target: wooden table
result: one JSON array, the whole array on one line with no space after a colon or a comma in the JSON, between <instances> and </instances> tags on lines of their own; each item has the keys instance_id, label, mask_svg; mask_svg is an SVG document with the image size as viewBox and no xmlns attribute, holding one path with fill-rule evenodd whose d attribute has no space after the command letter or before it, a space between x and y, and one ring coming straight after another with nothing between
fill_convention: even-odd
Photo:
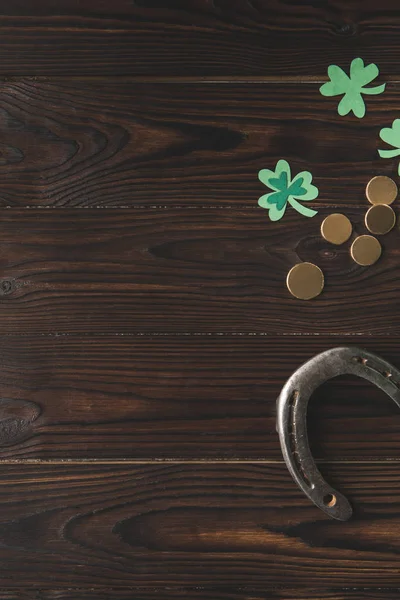
<instances>
[{"instance_id":1,"label":"wooden table","mask_svg":"<svg viewBox=\"0 0 400 600\"><path fill-rule=\"evenodd\" d=\"M294 483L283 463L275 427L275 402L283 383L300 364L322 350L353 343L379 354L400 368L400 235L398 227L382 239L383 257L367 270L351 261L348 244L336 247L323 240L318 230L325 215L341 211L351 219L356 233L365 233L365 185L374 174L397 177L397 161L378 158L379 130L400 116L400 6L396 0L329 0L314 2L271 0L5 0L0 7L0 594L1 600L269 600L399 599L400 593L400 414L392 401L365 381L341 378L321 387L312 400L309 413L310 444L324 476L351 499L356 514L347 524L333 521L312 505ZM283 157L297 170L310 170L320 191L315 219L305 219L292 210L274 224L256 202L265 189L256 176L260 169L274 166ZM320 96L319 89L331 62L346 68L358 56L379 66L386 93L368 97L366 118L337 115L337 99ZM316 262L326 273L325 291L313 302L292 299L285 286L286 272L299 261Z\"/></svg>"}]
</instances>

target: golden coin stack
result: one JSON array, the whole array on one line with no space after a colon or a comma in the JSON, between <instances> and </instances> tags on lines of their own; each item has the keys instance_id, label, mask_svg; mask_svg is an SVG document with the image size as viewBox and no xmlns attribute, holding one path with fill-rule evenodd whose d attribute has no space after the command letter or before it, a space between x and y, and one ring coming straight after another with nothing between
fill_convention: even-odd
<instances>
[{"instance_id":1,"label":"golden coin stack","mask_svg":"<svg viewBox=\"0 0 400 600\"><path fill-rule=\"evenodd\" d=\"M370 180L366 188L366 197L372 205L368 210L365 216L365 224L368 231L374 235L359 235L352 243L350 250L351 256L356 263L362 266L369 266L373 264L380 258L382 251L381 243L373 236L385 234L392 230L396 222L396 216L391 206L398 194L397 184L387 176L376 176ZM287 287L291 294L297 298L306 300L314 298L320 294L324 287L324 275L319 267L309 262L305 262L296 265L290 270L287 276ZM349 240L352 234L353 228L351 223L347 216L339 213L334 213L325 218L321 226L321 234L324 239L333 244L340 245Z\"/></svg>"}]
</instances>

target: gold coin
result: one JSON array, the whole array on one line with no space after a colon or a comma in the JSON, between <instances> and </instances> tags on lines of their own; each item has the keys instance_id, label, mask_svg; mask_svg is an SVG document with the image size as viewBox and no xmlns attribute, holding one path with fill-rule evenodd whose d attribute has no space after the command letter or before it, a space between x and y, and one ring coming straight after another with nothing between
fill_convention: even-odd
<instances>
[{"instance_id":1,"label":"gold coin","mask_svg":"<svg viewBox=\"0 0 400 600\"><path fill-rule=\"evenodd\" d=\"M396 217L393 210L390 206L383 204L375 205L370 207L365 216L365 224L368 230L373 234L382 235L388 233L394 226L396 221Z\"/></svg>"},{"instance_id":2,"label":"gold coin","mask_svg":"<svg viewBox=\"0 0 400 600\"><path fill-rule=\"evenodd\" d=\"M350 238L352 231L352 226L350 220L345 215L338 213L333 213L324 219L321 226L321 234L324 239L334 244L339 245L344 243Z\"/></svg>"},{"instance_id":3,"label":"gold coin","mask_svg":"<svg viewBox=\"0 0 400 600\"><path fill-rule=\"evenodd\" d=\"M369 181L366 188L366 194L368 201L372 204L392 204L396 198L398 193L398 189L396 183L391 178L384 176L376 176Z\"/></svg>"},{"instance_id":4,"label":"gold coin","mask_svg":"<svg viewBox=\"0 0 400 600\"><path fill-rule=\"evenodd\" d=\"M296 265L289 271L286 282L288 289L293 296L299 299L308 300L316 297L322 292L324 285L324 276L320 268L313 264L308 262L304 262Z\"/></svg>"},{"instance_id":5,"label":"gold coin","mask_svg":"<svg viewBox=\"0 0 400 600\"><path fill-rule=\"evenodd\" d=\"M368 235L362 235L355 239L351 247L351 255L354 261L360 265L367 266L374 264L380 257L382 250L380 243L376 238Z\"/></svg>"}]
</instances>

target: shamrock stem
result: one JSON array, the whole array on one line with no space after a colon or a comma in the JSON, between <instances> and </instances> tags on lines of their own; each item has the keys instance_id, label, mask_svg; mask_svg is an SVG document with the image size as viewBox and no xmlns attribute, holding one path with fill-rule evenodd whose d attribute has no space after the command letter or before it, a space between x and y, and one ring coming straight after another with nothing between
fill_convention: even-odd
<instances>
[{"instance_id":1,"label":"shamrock stem","mask_svg":"<svg viewBox=\"0 0 400 600\"><path fill-rule=\"evenodd\" d=\"M382 85L370 88L367 88L363 87L362 89L362 93L365 94L370 95L374 95L382 93L385 90L386 84L382 84Z\"/></svg>"},{"instance_id":2,"label":"shamrock stem","mask_svg":"<svg viewBox=\"0 0 400 600\"><path fill-rule=\"evenodd\" d=\"M304 206L299 202L292 198L289 198L289 202L294 209L304 216L309 217L313 217L317 215L317 211L311 209Z\"/></svg>"},{"instance_id":3,"label":"shamrock stem","mask_svg":"<svg viewBox=\"0 0 400 600\"><path fill-rule=\"evenodd\" d=\"M379 148L378 152L380 157L383 158L392 158L400 155L400 149L388 150L380 150Z\"/></svg>"}]
</instances>

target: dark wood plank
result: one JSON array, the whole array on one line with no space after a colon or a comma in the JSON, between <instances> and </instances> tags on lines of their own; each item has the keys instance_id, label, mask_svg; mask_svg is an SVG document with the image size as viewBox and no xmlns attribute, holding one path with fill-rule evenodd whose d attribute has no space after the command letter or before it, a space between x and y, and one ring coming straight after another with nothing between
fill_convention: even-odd
<instances>
[{"instance_id":1,"label":"dark wood plank","mask_svg":"<svg viewBox=\"0 0 400 600\"><path fill-rule=\"evenodd\" d=\"M263 210L141 210L135 211L81 210L3 210L0 215L0 236L2 252L0 259L0 329L2 334L93 333L136 333L251 332L289 334L295 333L342 334L360 333L393 335L400 332L399 232L397 228L383 239L384 255L372 268L359 267L350 257L349 244L334 247L322 239L319 232L320 222L331 210L322 208L317 218L305 219L292 210L278 223L269 223ZM313 302L298 301L290 295L285 286L286 274L293 265L304 260L315 262L326 272L325 292ZM357 232L363 232L366 206L346 210Z\"/></svg>"},{"instance_id":2,"label":"dark wood plank","mask_svg":"<svg viewBox=\"0 0 400 600\"><path fill-rule=\"evenodd\" d=\"M374 0L349 0L345 3L335 0L313 3L260 0L134 0L116 0L112 3L93 0L45 0L36 3L30 0L10 0L2 3L0 14L0 62L2 75L149 75L174 76L178 75L201 76L322 76L331 62L349 63L356 55L379 63L386 76L399 77L398 50L398 36L400 21L396 0L383 0L377 4Z\"/></svg>"},{"instance_id":3,"label":"dark wood plank","mask_svg":"<svg viewBox=\"0 0 400 600\"><path fill-rule=\"evenodd\" d=\"M310 589L301 587L294 589L287 589L279 587L260 591L253 591L249 585L242 589L229 589L225 587L205 587L198 588L179 588L175 587L161 588L121 588L117 587L109 588L84 588L25 590L0 589L1 600L139 600L275 600L398 600L400 590L386 588L378 590L374 589Z\"/></svg>"},{"instance_id":4,"label":"dark wood plank","mask_svg":"<svg viewBox=\"0 0 400 600\"><path fill-rule=\"evenodd\" d=\"M337 345L356 343L380 355L400 368L400 346L398 337L360 338L312 336L298 337L159 337L100 336L96 337L10 337L0 338L0 459L21 459L121 458L142 459L282 459L275 427L275 411L276 399L285 381L298 366L315 354ZM355 378L338 378L320 388L310 403L308 418L310 442L315 458L340 460L400 457L400 414L395 404L374 386Z\"/></svg>"},{"instance_id":5,"label":"dark wood plank","mask_svg":"<svg viewBox=\"0 0 400 600\"><path fill-rule=\"evenodd\" d=\"M349 206L365 202L364 189L371 176L379 173L397 177L397 160L381 160L378 155L380 129L398 117L400 85L390 84L383 95L367 97L368 115L364 120L337 116L337 99L323 98L316 84L142 84L126 81L104 80L94 82L68 81L49 82L35 81L4 82L0 84L0 206L136 207L145 206L213 206L257 208L257 199L267 190L256 177L260 169L274 166L280 158L288 158L295 172L306 169L311 171L320 190L319 204Z\"/></svg>"},{"instance_id":6,"label":"dark wood plank","mask_svg":"<svg viewBox=\"0 0 400 600\"><path fill-rule=\"evenodd\" d=\"M67 588L74 582L74 587L141 586L153 588L173 586L235 588L249 587L253 591L263 592L276 586L321 588L334 587L399 587L400 463L352 464L324 465L324 475L349 497L355 509L355 518L345 523L332 520L312 504L295 485L284 465L145 465L141 466L80 464L40 465L2 465L2 483L0 487L0 584L5 588Z\"/></svg>"}]
</instances>

